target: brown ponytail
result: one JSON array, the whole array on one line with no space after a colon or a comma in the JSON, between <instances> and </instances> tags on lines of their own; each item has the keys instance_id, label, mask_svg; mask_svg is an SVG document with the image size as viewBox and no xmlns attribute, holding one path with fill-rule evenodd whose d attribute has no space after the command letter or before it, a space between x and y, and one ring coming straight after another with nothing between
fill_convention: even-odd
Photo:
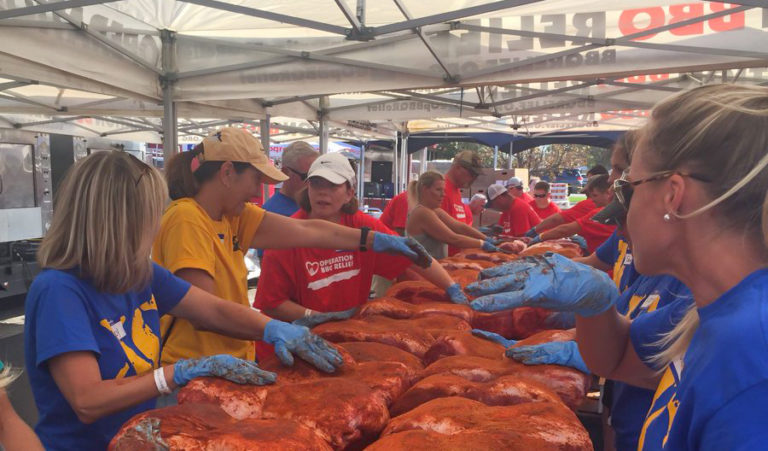
<instances>
[{"instance_id":1,"label":"brown ponytail","mask_svg":"<svg viewBox=\"0 0 768 451\"><path fill-rule=\"evenodd\" d=\"M191 150L174 155L167 164L165 170L165 175L168 186L169 195L172 200L175 200L187 197L194 197L198 192L203 183L213 178L223 164L223 161L206 161L200 164L196 171L193 173L191 167L193 159L203 152L203 145L201 142ZM251 166L249 163L239 162L232 162L236 173L241 173Z\"/></svg>"}]
</instances>

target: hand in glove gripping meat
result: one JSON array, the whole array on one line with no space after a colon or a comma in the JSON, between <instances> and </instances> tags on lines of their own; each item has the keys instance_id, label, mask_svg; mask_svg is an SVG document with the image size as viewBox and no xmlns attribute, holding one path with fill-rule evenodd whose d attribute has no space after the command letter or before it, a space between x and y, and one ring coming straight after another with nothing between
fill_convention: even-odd
<instances>
[{"instance_id":1,"label":"hand in glove gripping meat","mask_svg":"<svg viewBox=\"0 0 768 451\"><path fill-rule=\"evenodd\" d=\"M357 309L358 308L354 308L336 312L327 312L323 313L319 312L312 312L311 315L292 321L292 325L302 326L310 328L327 322L345 320L353 316Z\"/></svg>"},{"instance_id":2,"label":"hand in glove gripping meat","mask_svg":"<svg viewBox=\"0 0 768 451\"><path fill-rule=\"evenodd\" d=\"M501 252L500 250L495 244L494 240L492 238L488 238L482 242L482 250L488 252Z\"/></svg>"},{"instance_id":3,"label":"hand in glove gripping meat","mask_svg":"<svg viewBox=\"0 0 768 451\"><path fill-rule=\"evenodd\" d=\"M566 341L564 342L552 342L535 345L513 347L506 350L505 355L508 357L527 365L533 365L552 364L570 367L589 374L590 372L583 360L579 352L577 343L574 341Z\"/></svg>"},{"instance_id":4,"label":"hand in glove gripping meat","mask_svg":"<svg viewBox=\"0 0 768 451\"><path fill-rule=\"evenodd\" d=\"M231 356L222 354L194 359L184 359L177 361L174 365L174 372L173 381L179 386L184 386L194 378L206 376L217 376L239 384L247 384L262 385L274 383L277 377L275 373L263 370L254 362L248 361Z\"/></svg>"},{"instance_id":5,"label":"hand in glove gripping meat","mask_svg":"<svg viewBox=\"0 0 768 451\"><path fill-rule=\"evenodd\" d=\"M322 371L332 373L344 362L338 351L317 335L311 334L307 327L295 325L276 320L271 320L266 325L263 335L263 340L275 346L275 353L284 365L292 366L294 362L293 353Z\"/></svg>"},{"instance_id":6,"label":"hand in glove gripping meat","mask_svg":"<svg viewBox=\"0 0 768 451\"><path fill-rule=\"evenodd\" d=\"M458 304L468 304L469 300L464 293L460 284L455 283L447 287L445 291L451 302Z\"/></svg>"},{"instance_id":7,"label":"hand in glove gripping meat","mask_svg":"<svg viewBox=\"0 0 768 451\"><path fill-rule=\"evenodd\" d=\"M471 333L475 336L489 340L497 343L501 345L505 348L509 348L517 343L517 340L507 339L501 335L493 332L487 331L480 329L472 329Z\"/></svg>"},{"instance_id":8,"label":"hand in glove gripping meat","mask_svg":"<svg viewBox=\"0 0 768 451\"><path fill-rule=\"evenodd\" d=\"M588 317L603 313L612 307L619 295L617 288L606 273L573 261L558 254L548 253L544 255L514 261L505 266L506 274L467 285L467 292L478 297L469 304L474 310L490 312L525 306L539 307L559 311L573 312L581 316Z\"/></svg>"},{"instance_id":9,"label":"hand in glove gripping meat","mask_svg":"<svg viewBox=\"0 0 768 451\"><path fill-rule=\"evenodd\" d=\"M570 237L570 240L579 245L580 248L585 255L589 253L588 244L585 238L579 235L574 235Z\"/></svg>"},{"instance_id":10,"label":"hand in glove gripping meat","mask_svg":"<svg viewBox=\"0 0 768 451\"><path fill-rule=\"evenodd\" d=\"M424 268L428 268L431 264L432 260L431 256L422 245L412 238L408 238L376 232L374 233L372 250L375 252L395 254L400 254L408 258L418 265Z\"/></svg>"}]
</instances>

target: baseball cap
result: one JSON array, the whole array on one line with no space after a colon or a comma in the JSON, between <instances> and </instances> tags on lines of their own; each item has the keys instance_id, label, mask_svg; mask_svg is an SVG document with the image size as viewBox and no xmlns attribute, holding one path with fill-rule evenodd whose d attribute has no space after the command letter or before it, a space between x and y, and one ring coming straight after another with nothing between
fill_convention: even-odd
<instances>
[{"instance_id":1,"label":"baseball cap","mask_svg":"<svg viewBox=\"0 0 768 451\"><path fill-rule=\"evenodd\" d=\"M465 150L458 153L454 156L453 162L478 175L483 173L483 168L481 160L478 154L474 152L469 150Z\"/></svg>"},{"instance_id":2,"label":"baseball cap","mask_svg":"<svg viewBox=\"0 0 768 451\"><path fill-rule=\"evenodd\" d=\"M505 185L507 188L510 187L518 187L523 186L523 183L521 179L517 177L512 177L506 181Z\"/></svg>"},{"instance_id":3,"label":"baseball cap","mask_svg":"<svg viewBox=\"0 0 768 451\"><path fill-rule=\"evenodd\" d=\"M488 202L486 203L486 207L490 207L493 200L503 194L507 193L507 189L503 185L499 184L493 184L488 187L486 191L488 198Z\"/></svg>"},{"instance_id":4,"label":"baseball cap","mask_svg":"<svg viewBox=\"0 0 768 451\"><path fill-rule=\"evenodd\" d=\"M196 156L200 164L206 161L227 161L248 163L263 174L265 183L274 184L285 181L288 177L270 163L259 140L247 131L239 128L227 127L220 130L202 140L203 152Z\"/></svg>"},{"instance_id":5,"label":"baseball cap","mask_svg":"<svg viewBox=\"0 0 768 451\"><path fill-rule=\"evenodd\" d=\"M614 196L613 200L590 219L602 224L611 225L620 225L626 222L626 210L622 204Z\"/></svg>"},{"instance_id":6,"label":"baseball cap","mask_svg":"<svg viewBox=\"0 0 768 451\"><path fill-rule=\"evenodd\" d=\"M308 172L308 178L315 177L321 177L335 184L341 184L348 181L353 188L356 186L356 174L346 157L339 153L330 153L319 156L312 164Z\"/></svg>"}]
</instances>

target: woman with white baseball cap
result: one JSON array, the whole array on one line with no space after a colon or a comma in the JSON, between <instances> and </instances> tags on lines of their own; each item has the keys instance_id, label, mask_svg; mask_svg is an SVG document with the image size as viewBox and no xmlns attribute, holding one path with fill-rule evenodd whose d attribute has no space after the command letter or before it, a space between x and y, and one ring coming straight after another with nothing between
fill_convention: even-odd
<instances>
[{"instance_id":1,"label":"woman with white baseball cap","mask_svg":"<svg viewBox=\"0 0 768 451\"><path fill-rule=\"evenodd\" d=\"M285 180L286 176L269 162L259 141L242 128L224 128L205 139L191 151L178 154L167 163L166 177L172 201L164 213L160 229L152 250L153 259L176 275L196 286L227 300L250 307L247 292L247 271L243 257L249 248L293 248L362 249L404 255L412 261L425 260L427 255L423 248L402 238L380 233L370 233L324 221L302 221L267 212L248 201L261 193L261 183L273 184ZM190 322L179 317L166 316L161 325L163 339L162 364L171 364L179 360L219 354L227 354L247 360L255 360L254 341L227 337L216 333L199 330Z\"/></svg>"},{"instance_id":2,"label":"woman with white baseball cap","mask_svg":"<svg viewBox=\"0 0 768 451\"><path fill-rule=\"evenodd\" d=\"M373 275L378 275L391 280L410 269L445 290L453 302L466 303L466 298L459 285L454 282L440 264L434 262L426 269L413 265L411 261L402 257L366 252L364 248L351 250L335 250L326 246L307 247L266 251L262 264L262 273L253 306L260 308L268 315L288 321L293 321L318 312L338 312L356 308L368 300ZM302 209L293 216L305 222L314 219L356 228L362 228L364 235L370 230L380 234L395 234L379 221L359 211L354 189L356 185L355 172L347 159L339 153L321 155L311 166L308 175L306 191L300 195L299 203Z\"/></svg>"}]
</instances>

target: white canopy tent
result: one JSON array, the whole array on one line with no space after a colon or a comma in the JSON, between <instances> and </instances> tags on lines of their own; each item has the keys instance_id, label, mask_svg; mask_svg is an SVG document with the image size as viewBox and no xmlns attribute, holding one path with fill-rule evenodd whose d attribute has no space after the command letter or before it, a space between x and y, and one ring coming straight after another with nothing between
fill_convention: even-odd
<instances>
[{"instance_id":1,"label":"white canopy tent","mask_svg":"<svg viewBox=\"0 0 768 451\"><path fill-rule=\"evenodd\" d=\"M611 2L592 0L451 0L442 2L341 0L294 0L288 1L220 0L0 0L0 124L43 131L58 127L73 127L80 133L167 140L166 150L172 153L178 136L193 142L210 128L233 122L258 127L263 140L272 128L275 140L290 140L318 134L323 148L331 137L362 140L391 137L398 131L468 129L535 133L561 129L636 126L654 102L681 89L708 82L768 83L768 10L763 0L718 1L622 0Z\"/></svg>"}]
</instances>

